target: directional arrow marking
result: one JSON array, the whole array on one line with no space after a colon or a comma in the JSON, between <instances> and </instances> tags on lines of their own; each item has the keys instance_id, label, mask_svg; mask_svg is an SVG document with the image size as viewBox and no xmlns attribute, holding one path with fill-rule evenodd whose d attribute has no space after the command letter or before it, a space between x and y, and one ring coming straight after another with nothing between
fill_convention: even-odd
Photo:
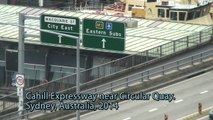
<instances>
[{"instance_id":1,"label":"directional arrow marking","mask_svg":"<svg viewBox=\"0 0 213 120\"><path fill-rule=\"evenodd\" d=\"M103 37L102 42L102 48L105 48L105 45L106 41Z\"/></svg>"},{"instance_id":2,"label":"directional arrow marking","mask_svg":"<svg viewBox=\"0 0 213 120\"><path fill-rule=\"evenodd\" d=\"M60 45L62 41L61 42L62 38L61 40L62 36L60 35L59 35L58 34L59 40Z\"/></svg>"}]
</instances>

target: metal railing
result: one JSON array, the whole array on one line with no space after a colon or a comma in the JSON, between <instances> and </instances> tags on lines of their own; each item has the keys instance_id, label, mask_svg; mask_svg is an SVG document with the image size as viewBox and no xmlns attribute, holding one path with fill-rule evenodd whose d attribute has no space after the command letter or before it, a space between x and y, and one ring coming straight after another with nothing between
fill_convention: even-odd
<instances>
[{"instance_id":1,"label":"metal railing","mask_svg":"<svg viewBox=\"0 0 213 120\"><path fill-rule=\"evenodd\" d=\"M129 76L111 82L82 91L81 93L93 93L91 94L100 93L109 93L116 92L125 88L128 88L133 86L144 82L144 81L148 81L155 78L171 73L171 72L184 70L187 66L191 67L196 65L201 64L208 61L213 60L213 49L212 49L202 52L174 61L146 70ZM0 116L0 119L3 120L10 120L17 119L17 113L19 112L14 112L6 115ZM23 116L28 117L28 116L32 116L38 114L44 113L46 111L39 110L31 112L29 112L25 110ZM71 89L67 89L59 92L63 92L65 93ZM50 102L54 102L58 104L58 101L56 100L52 100L54 101L48 101L48 103ZM65 103L68 102L73 102L71 101L65 101Z\"/></svg>"},{"instance_id":2,"label":"metal railing","mask_svg":"<svg viewBox=\"0 0 213 120\"><path fill-rule=\"evenodd\" d=\"M212 31L212 27L201 32L182 38L178 40L172 41L166 44L139 53L132 55L127 56L101 65L88 69L84 71L81 71L81 81L88 82L94 80L100 79L109 76L114 75L120 72L131 68L140 64L146 63L147 62L151 60L155 60L162 57L175 53L190 47L195 46L208 41L211 39ZM66 83L67 88L68 88L72 87L68 85L70 80L71 81L75 81L75 74L73 74L50 82L45 85L49 88L54 88L55 92L61 90L61 88L57 86L65 86L64 82L65 83ZM32 91L40 89L41 86L36 86L32 88L27 89L30 91L32 90Z\"/></svg>"},{"instance_id":3,"label":"metal railing","mask_svg":"<svg viewBox=\"0 0 213 120\"><path fill-rule=\"evenodd\" d=\"M198 33L193 34L188 36L162 45L148 50L121 58L101 65L80 72L82 86L83 85L83 81L86 82L93 81L109 76L114 75L118 73L129 69L140 64L146 63L149 61L153 60L157 60L157 59L180 51L190 47L195 46L208 41L211 40L213 27L206 29ZM26 92L32 91L41 91L45 89L46 87L49 91L53 91L58 92L66 89L70 89L71 87L75 86L75 82L76 78L76 73L69 75L59 79L53 80L45 84L40 85L29 88L26 89ZM0 101L4 101L8 99L8 97L10 97L16 95L16 93L14 93L1 98L0 97ZM14 103L14 106L17 106L17 103ZM6 107L5 110L7 109Z\"/></svg>"},{"instance_id":4,"label":"metal railing","mask_svg":"<svg viewBox=\"0 0 213 120\"><path fill-rule=\"evenodd\" d=\"M105 7L109 5L105 3L91 3L85 2L81 2L80 5L79 10L104 10L104 6Z\"/></svg>"},{"instance_id":5,"label":"metal railing","mask_svg":"<svg viewBox=\"0 0 213 120\"><path fill-rule=\"evenodd\" d=\"M115 92L122 89L132 87L132 86L143 82L149 80L164 76L166 74L172 73L183 70L184 69L188 67L191 67L195 65L201 64L204 62L208 61L213 60L213 49L209 50L204 52L180 59L179 60L168 63L140 72L111 82L101 85L97 87L86 90L86 92L91 93L110 93Z\"/></svg>"},{"instance_id":6,"label":"metal railing","mask_svg":"<svg viewBox=\"0 0 213 120\"><path fill-rule=\"evenodd\" d=\"M41 80L45 80L45 66L40 64L32 64L26 63L24 64L25 74L25 83L26 88L32 87L35 86L40 85ZM71 74L76 73L76 68L74 67L61 66L55 65L50 65L50 72L54 75L46 79L50 80L54 80ZM15 84L15 75L18 73L14 71L5 70L5 75L1 76L6 80L4 81L8 81L6 85L5 83L5 86L14 86ZM0 60L0 67L5 67L6 62ZM86 69L82 68L79 70L82 71Z\"/></svg>"}]
</instances>

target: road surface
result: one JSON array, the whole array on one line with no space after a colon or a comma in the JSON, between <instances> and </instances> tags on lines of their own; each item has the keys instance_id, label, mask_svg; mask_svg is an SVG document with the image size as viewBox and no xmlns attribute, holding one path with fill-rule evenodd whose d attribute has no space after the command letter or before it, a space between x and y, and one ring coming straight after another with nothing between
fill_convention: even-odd
<instances>
[{"instance_id":1,"label":"road surface","mask_svg":"<svg viewBox=\"0 0 213 120\"><path fill-rule=\"evenodd\" d=\"M81 116L81 120L163 120L164 118L164 114L167 114L169 119L170 120L180 119L185 116L193 113L197 112L197 106L200 101L203 105L203 109L213 106L213 71L211 71L201 75L188 79L185 81L171 85L161 89L155 91L157 91L161 93L174 93L176 98L177 99L171 102L166 101L162 101L158 102L151 99L152 100L146 101L125 101L121 103L119 103L119 110L97 111L90 113ZM71 119L69 120L75 120L75 118Z\"/></svg>"},{"instance_id":2,"label":"road surface","mask_svg":"<svg viewBox=\"0 0 213 120\"><path fill-rule=\"evenodd\" d=\"M205 115L207 116L204 116L200 118L196 119L197 120L209 120L209 115Z\"/></svg>"}]
</instances>

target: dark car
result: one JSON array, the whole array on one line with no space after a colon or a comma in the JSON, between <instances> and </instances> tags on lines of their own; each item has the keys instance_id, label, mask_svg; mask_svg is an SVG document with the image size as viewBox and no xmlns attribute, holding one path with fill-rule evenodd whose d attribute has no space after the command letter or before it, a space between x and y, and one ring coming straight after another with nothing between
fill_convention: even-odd
<instances>
[{"instance_id":1,"label":"dark car","mask_svg":"<svg viewBox=\"0 0 213 120\"><path fill-rule=\"evenodd\" d=\"M213 110L210 110L209 115L209 119L212 120L213 120Z\"/></svg>"}]
</instances>

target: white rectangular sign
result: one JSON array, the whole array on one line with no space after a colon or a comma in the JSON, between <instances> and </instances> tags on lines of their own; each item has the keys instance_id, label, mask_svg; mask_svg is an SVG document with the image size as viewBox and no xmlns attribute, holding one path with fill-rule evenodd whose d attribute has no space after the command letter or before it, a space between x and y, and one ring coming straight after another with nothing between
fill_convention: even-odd
<instances>
[{"instance_id":1,"label":"white rectangular sign","mask_svg":"<svg viewBox=\"0 0 213 120\"><path fill-rule=\"evenodd\" d=\"M17 96L19 96L23 97L23 88L21 87L17 87Z\"/></svg>"},{"instance_id":2,"label":"white rectangular sign","mask_svg":"<svg viewBox=\"0 0 213 120\"><path fill-rule=\"evenodd\" d=\"M76 25L76 20L74 19L63 18L55 17L51 17L45 16L44 18L44 22L54 23L63 24Z\"/></svg>"},{"instance_id":3,"label":"white rectangular sign","mask_svg":"<svg viewBox=\"0 0 213 120\"><path fill-rule=\"evenodd\" d=\"M23 103L24 105L23 101L23 97L21 97L19 96L18 111L22 111L23 109Z\"/></svg>"}]
</instances>

